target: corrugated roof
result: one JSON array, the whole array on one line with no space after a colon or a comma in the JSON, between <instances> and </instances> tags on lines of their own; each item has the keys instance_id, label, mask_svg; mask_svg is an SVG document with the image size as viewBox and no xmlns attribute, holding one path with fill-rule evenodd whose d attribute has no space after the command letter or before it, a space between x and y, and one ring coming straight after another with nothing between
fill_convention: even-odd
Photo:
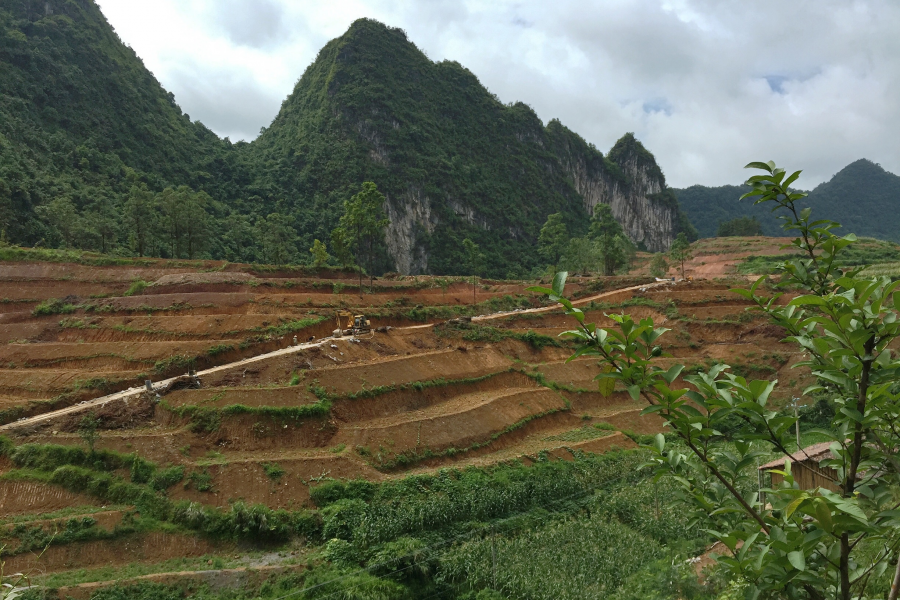
<instances>
[{"instance_id":1,"label":"corrugated roof","mask_svg":"<svg viewBox=\"0 0 900 600\"><path fill-rule=\"evenodd\" d=\"M822 442L807 447L791 455L790 460L794 462L814 461L818 466L818 462L825 459L834 457L830 450L830 446L832 442ZM783 468L785 460L785 458L780 458L760 466L758 470L763 470L779 468Z\"/></svg>"}]
</instances>

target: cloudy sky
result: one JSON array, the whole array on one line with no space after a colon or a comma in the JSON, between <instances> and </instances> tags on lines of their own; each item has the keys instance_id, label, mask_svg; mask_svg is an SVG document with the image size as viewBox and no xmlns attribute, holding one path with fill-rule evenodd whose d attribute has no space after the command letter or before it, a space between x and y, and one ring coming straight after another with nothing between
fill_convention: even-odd
<instances>
[{"instance_id":1,"label":"cloudy sky","mask_svg":"<svg viewBox=\"0 0 900 600\"><path fill-rule=\"evenodd\" d=\"M671 185L738 183L748 174L740 168L750 160L770 160L805 171L800 183L807 188L829 178L849 162L865 157L900 175L900 2L893 0L728 1L724 0L406 0L97 0L123 41L132 47L188 114L231 140L253 140L271 121L301 74L328 40L341 35L356 18L369 17L406 30L410 39L433 60L452 59L464 64L504 102L524 101L545 121L557 118L605 152L625 131L632 131L655 154Z\"/></svg>"}]
</instances>

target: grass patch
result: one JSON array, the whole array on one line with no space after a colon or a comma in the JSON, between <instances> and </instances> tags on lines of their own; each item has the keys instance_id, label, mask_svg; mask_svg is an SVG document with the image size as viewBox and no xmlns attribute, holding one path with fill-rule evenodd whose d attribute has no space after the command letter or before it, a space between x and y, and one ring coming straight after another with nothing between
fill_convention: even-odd
<instances>
[{"instance_id":1,"label":"grass patch","mask_svg":"<svg viewBox=\"0 0 900 600\"><path fill-rule=\"evenodd\" d=\"M185 484L186 489L193 485L196 490L202 492L207 492L212 491L213 487L212 482L212 476L206 468L201 471L194 471L190 473Z\"/></svg>"},{"instance_id":2,"label":"grass patch","mask_svg":"<svg viewBox=\"0 0 900 600\"><path fill-rule=\"evenodd\" d=\"M502 374L515 371L513 368L508 370L492 373L477 377L457 379L439 379L423 381L418 381L397 385L377 386L370 388L363 387L360 391L346 394L341 396L328 396L326 391L326 399L333 400L343 399L348 400L354 400L366 398L373 398L390 392L406 390L411 390L422 391L426 389L454 385L461 385L478 383L492 378Z\"/></svg>"},{"instance_id":3,"label":"grass patch","mask_svg":"<svg viewBox=\"0 0 900 600\"><path fill-rule=\"evenodd\" d=\"M867 267L863 272L868 276L876 276L880 271L874 266L881 265L890 265L900 263L900 245L892 242L870 238L860 238L857 242L842 250L835 264L840 268ZM802 256L798 252L767 256L751 256L737 265L737 271L742 274L771 274L777 272L784 262ZM888 274L894 272L893 267L885 266L884 271Z\"/></svg>"},{"instance_id":4,"label":"grass patch","mask_svg":"<svg viewBox=\"0 0 900 600\"><path fill-rule=\"evenodd\" d=\"M285 470L276 463L263 463L261 466L268 477L274 481L279 481L281 477L285 474Z\"/></svg>"},{"instance_id":5,"label":"grass patch","mask_svg":"<svg viewBox=\"0 0 900 600\"><path fill-rule=\"evenodd\" d=\"M598 424L589 425L560 434L555 435L544 438L545 441L579 442L606 437L612 434L615 428L606 423L596 423Z\"/></svg>"},{"instance_id":6,"label":"grass patch","mask_svg":"<svg viewBox=\"0 0 900 600\"><path fill-rule=\"evenodd\" d=\"M240 562L228 556L220 556L206 555L199 557L182 557L152 564L136 563L91 569L83 569L33 578L35 583L49 589L78 584L116 580L125 580L151 574L187 571L199 571L213 569L233 568L240 566ZM155 598L165 598L168 596L155 596Z\"/></svg>"},{"instance_id":7,"label":"grass patch","mask_svg":"<svg viewBox=\"0 0 900 600\"><path fill-rule=\"evenodd\" d=\"M50 298L43 301L33 308L32 313L33 316L39 316L67 314L75 313L79 306L54 298Z\"/></svg>"},{"instance_id":8,"label":"grass patch","mask_svg":"<svg viewBox=\"0 0 900 600\"><path fill-rule=\"evenodd\" d=\"M157 375L162 375L174 371L182 371L187 372L194 368L196 358L183 355L175 355L155 362L153 368Z\"/></svg>"},{"instance_id":9,"label":"grass patch","mask_svg":"<svg viewBox=\"0 0 900 600\"><path fill-rule=\"evenodd\" d=\"M235 346L228 344L220 344L210 347L207 351L207 356L214 357L220 354L223 354L235 350Z\"/></svg>"},{"instance_id":10,"label":"grass patch","mask_svg":"<svg viewBox=\"0 0 900 600\"><path fill-rule=\"evenodd\" d=\"M327 316L312 316L277 324L266 327L256 327L250 330L254 332L275 337L280 337L289 334L295 333L312 326L317 325L329 319Z\"/></svg>"},{"instance_id":11,"label":"grass patch","mask_svg":"<svg viewBox=\"0 0 900 600\"><path fill-rule=\"evenodd\" d=\"M111 531L98 527L95 519L90 516L72 517L63 522L54 524L53 528L47 527L43 524L31 525L24 523L17 524L1 535L0 539L16 539L19 543L13 547L7 547L1 552L0 556L9 556L31 552L40 552L50 544L61 545L77 542L112 539L136 531L138 523L133 513L126 513L124 520ZM148 524L142 523L141 529L146 529Z\"/></svg>"},{"instance_id":12,"label":"grass patch","mask_svg":"<svg viewBox=\"0 0 900 600\"><path fill-rule=\"evenodd\" d=\"M141 280L135 280L122 295L128 297L142 294L144 290L148 287L149 283L145 281Z\"/></svg>"},{"instance_id":13,"label":"grass patch","mask_svg":"<svg viewBox=\"0 0 900 600\"><path fill-rule=\"evenodd\" d=\"M155 260L129 259L116 257L99 253L76 250L72 250L37 248L28 248L9 246L0 248L0 261L14 262L21 261L63 262L94 266L111 266L120 265L143 266L152 266L157 264L161 261Z\"/></svg>"},{"instance_id":14,"label":"grass patch","mask_svg":"<svg viewBox=\"0 0 900 600\"><path fill-rule=\"evenodd\" d=\"M184 405L176 407L169 405L163 399L161 406L180 417L189 419L191 423L191 429L196 432L213 432L219 429L223 418L239 415L251 415L270 418L277 421L297 421L309 418L319 418L327 416L330 412L331 402L327 398L314 403L297 406L274 407L270 406L248 406L240 404L234 404L221 407L206 407L194 405Z\"/></svg>"}]
</instances>

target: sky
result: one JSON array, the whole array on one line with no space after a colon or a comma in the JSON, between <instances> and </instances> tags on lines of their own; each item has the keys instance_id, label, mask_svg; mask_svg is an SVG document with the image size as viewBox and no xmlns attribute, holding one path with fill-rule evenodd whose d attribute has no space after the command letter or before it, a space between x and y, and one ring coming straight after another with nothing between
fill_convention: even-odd
<instances>
[{"instance_id":1,"label":"sky","mask_svg":"<svg viewBox=\"0 0 900 600\"><path fill-rule=\"evenodd\" d=\"M253 139L273 120L285 98L326 41L342 35L353 21L365 16L399 28L432 60L456 60L471 70L486 88L505 102L521 101L531 106L545 123L555 117L604 152L629 130L655 155L671 186L737 184L751 174L742 168L748 161L772 160L790 170L803 169L799 187L810 189L858 158L867 158L900 175L900 3L896 0L757 0L753 2L722 0L328 0L97 0L107 18L124 42L133 48L187 114L232 141Z\"/></svg>"}]
</instances>

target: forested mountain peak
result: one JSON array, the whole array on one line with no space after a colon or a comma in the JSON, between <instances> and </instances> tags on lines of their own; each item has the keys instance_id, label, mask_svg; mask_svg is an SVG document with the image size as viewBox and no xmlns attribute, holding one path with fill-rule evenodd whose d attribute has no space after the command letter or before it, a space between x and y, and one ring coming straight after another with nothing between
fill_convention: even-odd
<instances>
[{"instance_id":1,"label":"forested mountain peak","mask_svg":"<svg viewBox=\"0 0 900 600\"><path fill-rule=\"evenodd\" d=\"M313 236L326 240L336 216L307 212L305 198L316 197L316 206L338 206L365 179L374 180L386 195L390 225L385 241L383 264L403 272L452 273L463 263L462 239L475 240L492 260L491 273L500 276L532 268L540 261L533 250L539 229L549 214L560 212L575 235L585 229L589 213L598 202L610 203L633 240L657 251L666 248L681 224L676 203L658 203L646 197L664 191L666 183L651 154L630 134L619 141L616 160L609 159L555 119L545 127L532 108L521 102L504 104L468 70L455 61L433 62L408 39L403 31L369 19L359 19L343 35L326 44L285 101L277 117L254 144L250 153L266 164L279 166L264 175L279 187L298 190L296 210Z\"/></svg>"},{"instance_id":2,"label":"forested mountain peak","mask_svg":"<svg viewBox=\"0 0 900 600\"><path fill-rule=\"evenodd\" d=\"M828 181L822 183L813 190L814 193L819 194L835 189L857 184L861 181L867 181L870 187L876 190L886 186L900 189L900 176L890 173L877 164L867 159L863 158L849 164L839 171ZM900 197L896 197L899 205Z\"/></svg>"},{"instance_id":3,"label":"forested mountain peak","mask_svg":"<svg viewBox=\"0 0 900 600\"><path fill-rule=\"evenodd\" d=\"M27 0L0 4L0 225L15 242L32 244L42 240L47 244L107 245L96 232L86 233L77 241L57 228L52 214L38 219L39 208L57 199L76 212L90 211L105 220L116 220L118 198L131 186L126 175L137 171L151 187L159 188L172 183L198 184L207 176L197 159L213 154L223 142L200 123L192 123L130 48L121 42L94 2L87 0Z\"/></svg>"},{"instance_id":4,"label":"forested mountain peak","mask_svg":"<svg viewBox=\"0 0 900 600\"><path fill-rule=\"evenodd\" d=\"M885 170L879 165L867 159L859 159L843 168L829 180L816 186L800 204L811 207L815 218L831 219L840 222L846 231L852 231L860 235L895 241L900 240L900 177ZM760 222L764 235L783 235L781 224L768 208L753 205L752 200L738 201L739 197L748 190L744 185L712 187L695 186L675 191L685 211L704 237L714 237L719 224L741 217L754 217Z\"/></svg>"},{"instance_id":5,"label":"forested mountain peak","mask_svg":"<svg viewBox=\"0 0 900 600\"><path fill-rule=\"evenodd\" d=\"M620 140L608 158L556 120L545 126L529 106L521 102L504 104L470 71L454 61L433 62L400 30L369 19L356 20L343 35L328 42L304 73L270 125L256 141L231 145L185 115L131 49L123 44L92 0L24 1L0 7L0 225L12 242L179 256L194 255L245 261L306 260L314 239L328 241L347 200L370 180L384 193L389 226L378 250L378 269L414 273L460 274L463 267L462 240L473 239L488 258L484 275L523 274L542 264L535 250L539 230L550 214L560 213L573 235L584 234L594 205L607 202L634 242L652 250L665 250L678 231L690 227L680 213L651 154L630 133ZM184 243L184 200L200 226Z\"/></svg>"}]
</instances>

